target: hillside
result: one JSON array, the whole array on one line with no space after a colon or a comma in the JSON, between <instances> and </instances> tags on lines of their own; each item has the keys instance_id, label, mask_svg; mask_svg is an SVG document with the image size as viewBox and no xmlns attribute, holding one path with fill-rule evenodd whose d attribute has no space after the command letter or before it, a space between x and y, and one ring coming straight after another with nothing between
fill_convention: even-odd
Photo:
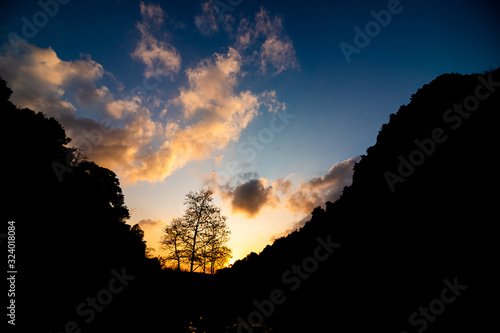
<instances>
[{"instance_id":1,"label":"hillside","mask_svg":"<svg viewBox=\"0 0 500 333\"><path fill-rule=\"evenodd\" d=\"M118 179L113 172L81 157L65 145L70 141L61 125L53 118L48 118L41 112L18 108L8 100L12 92L4 81L0 79L0 106L2 114L3 140L5 144L4 183L6 213L4 223L11 221L15 230L14 267L17 272L13 290L15 294L15 330L21 332L68 332L153 331L160 328L178 332L183 330L186 321L199 309L191 304L194 297L200 295L206 283L206 277L161 270L158 260L145 258L146 245L143 239L143 231L136 226L132 227L125 223L129 215Z\"/></svg>"},{"instance_id":2,"label":"hillside","mask_svg":"<svg viewBox=\"0 0 500 333\"><path fill-rule=\"evenodd\" d=\"M492 186L495 179L494 159L499 105L500 69L491 73L467 75L447 74L438 77L412 95L410 103L401 107L380 130L376 142L356 165L352 185L344 190L342 197L336 203L327 203L326 211L317 207L311 220L302 229L276 241L259 255L253 255L235 263L232 269L222 272L219 277L226 283L236 278L233 289L239 290L229 303L242 305L244 310L233 311L232 316L259 323L259 316L247 317L258 308L252 301L270 300L272 290L278 289L284 293L263 325L275 328L272 332L315 331L359 332L368 330L421 332L476 331L492 322L495 311L487 303L496 274L493 268L498 247L494 230L496 195ZM467 287L457 299L443 309L439 308L440 293L446 286L445 281ZM325 262L311 260L319 243L318 237L339 244ZM419 313L420 307L428 307L431 301L437 315L430 314L428 318ZM303 269L293 270L293 264Z\"/></svg>"}]
</instances>

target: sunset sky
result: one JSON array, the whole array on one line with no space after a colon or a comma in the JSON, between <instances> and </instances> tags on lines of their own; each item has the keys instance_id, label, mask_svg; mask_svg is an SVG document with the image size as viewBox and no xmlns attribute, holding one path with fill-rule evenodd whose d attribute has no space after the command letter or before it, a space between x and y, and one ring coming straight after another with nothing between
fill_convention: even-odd
<instances>
[{"instance_id":1,"label":"sunset sky","mask_svg":"<svg viewBox=\"0 0 500 333\"><path fill-rule=\"evenodd\" d=\"M185 195L190 191L210 186L232 232L233 262L252 251L259 252L275 238L301 225L313 208L339 196L343 187L350 184L353 165L374 141L381 125L423 85L443 73L477 73L500 66L500 13L497 1L442 1L420 0L386 1L252 1L248 0L170 1L127 1L32 0L3 2L0 9L0 74L14 92L11 99L16 105L43 112L58 119L73 140L72 144L83 150L100 165L111 169L118 175L131 216L129 224L139 223L145 231L148 246L157 248L163 226L182 214Z\"/></svg>"}]
</instances>

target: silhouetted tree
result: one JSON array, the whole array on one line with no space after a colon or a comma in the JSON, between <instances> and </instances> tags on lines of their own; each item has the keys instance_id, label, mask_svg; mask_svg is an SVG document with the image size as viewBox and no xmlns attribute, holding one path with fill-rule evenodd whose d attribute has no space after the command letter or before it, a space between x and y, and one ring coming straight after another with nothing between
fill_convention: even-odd
<instances>
[{"instance_id":1,"label":"silhouetted tree","mask_svg":"<svg viewBox=\"0 0 500 333\"><path fill-rule=\"evenodd\" d=\"M231 250L225 245L229 239L230 232L226 223L226 217L220 214L220 209L213 204L213 191L209 189L188 193L185 200L186 210L182 217L173 219L171 224L164 228L164 234L162 238L163 247L167 250L166 260L175 262L178 271L184 263L189 266L189 271L194 272L200 267L204 273L208 270L213 274L215 270L222 267L228 262L231 257Z\"/></svg>"},{"instance_id":2,"label":"silhouetted tree","mask_svg":"<svg viewBox=\"0 0 500 333\"><path fill-rule=\"evenodd\" d=\"M214 274L216 270L224 267L232 256L231 255L232 250L225 246L229 239L230 232L226 225L226 216L222 216L218 219L216 219L209 223L204 233L203 240L204 244L200 258L202 264L202 268L205 273L208 270L210 274Z\"/></svg>"},{"instance_id":3,"label":"silhouetted tree","mask_svg":"<svg viewBox=\"0 0 500 333\"><path fill-rule=\"evenodd\" d=\"M167 251L167 255L164 257L165 263L174 262L177 270L181 270L181 265L185 263L187 259L184 240L187 236L187 232L188 232L186 224L184 224L181 218L174 218L171 224L164 227L163 232L161 243L163 244L163 248Z\"/></svg>"}]
</instances>

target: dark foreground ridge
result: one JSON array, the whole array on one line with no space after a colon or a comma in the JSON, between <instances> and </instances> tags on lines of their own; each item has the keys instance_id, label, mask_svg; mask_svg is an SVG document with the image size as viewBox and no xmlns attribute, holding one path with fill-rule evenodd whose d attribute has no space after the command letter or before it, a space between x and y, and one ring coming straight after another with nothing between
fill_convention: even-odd
<instances>
[{"instance_id":1,"label":"dark foreground ridge","mask_svg":"<svg viewBox=\"0 0 500 333\"><path fill-rule=\"evenodd\" d=\"M19 110L8 101L11 92L5 84L0 84L3 133L7 151L6 168L7 220L16 220L17 277L16 284L16 328L34 329L38 332L272 332L353 332L372 331L397 332L435 332L480 331L493 326L496 310L491 304L498 275L495 271L498 248L495 230L495 159L500 103L500 73L499 69L492 72L470 75L444 74L423 87L383 125L376 142L356 165L352 184L335 203L326 202L326 209L316 208L311 219L303 228L277 240L258 254L251 254L228 269L221 270L214 276L161 270L157 260L146 258L142 230L123 223L129 216L117 178L113 172L88 161L78 161L70 154L72 171L60 182L54 170L54 161L68 166L68 139L58 122L30 110Z\"/></svg>"}]
</instances>

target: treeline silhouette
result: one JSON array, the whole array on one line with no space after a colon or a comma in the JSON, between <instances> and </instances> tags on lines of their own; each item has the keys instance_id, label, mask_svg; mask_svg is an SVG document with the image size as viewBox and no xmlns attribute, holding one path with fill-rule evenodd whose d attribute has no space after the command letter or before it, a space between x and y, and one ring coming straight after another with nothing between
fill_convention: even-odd
<instances>
[{"instance_id":1,"label":"treeline silhouette","mask_svg":"<svg viewBox=\"0 0 500 333\"><path fill-rule=\"evenodd\" d=\"M444 74L425 85L411 96L411 102L401 107L380 130L376 142L355 166L352 186L345 188L340 199L334 203L326 202L326 209L315 208L310 221L299 230L277 240L258 255L252 254L234 263L233 268L220 272L219 277L230 291L226 303L232 305L223 311L230 314L233 324L239 324L241 332L260 332L271 326L274 332L354 332L373 331L396 332L435 332L480 331L494 326L495 308L492 304L495 281L499 277L494 263L499 252L495 221L497 201L496 188L497 170L495 161L500 105L500 68L480 75ZM311 257L320 237L331 235L332 241L342 245L324 262L318 262L317 269L308 274L303 268L299 287L285 274L293 265L300 266L304 263L310 271L315 267L306 258ZM468 286L455 301L441 310L439 300L445 279L453 283L456 279L458 286ZM237 317L259 323L255 301L259 302L264 319L263 326L246 330ZM270 293L275 289L283 290L286 300L269 311ZM389 183L394 183L388 172L400 177L406 176L402 182L395 182L393 191ZM427 319L419 308L429 308L430 303L437 315L429 311ZM435 138L442 143L429 142Z\"/></svg>"},{"instance_id":2,"label":"treeline silhouette","mask_svg":"<svg viewBox=\"0 0 500 333\"><path fill-rule=\"evenodd\" d=\"M158 260L146 258L141 229L123 224L129 213L115 174L89 161L76 162L60 183L52 167L54 160L67 166L68 141L63 128L53 119L27 109L18 109L7 100L12 91L0 80L1 104L7 153L6 168L7 218L16 220L19 275L18 322L41 331L63 332L66 322L74 320L84 332L116 331L137 332L307 332L319 331L358 332L364 331L427 332L479 331L492 325L497 310L489 304L495 292L498 243L495 231L496 183L495 153L498 125L500 68L486 73L469 75L445 74L419 89L381 128L376 142L356 165L352 185L345 188L340 200L314 210L310 221L299 230L277 240L259 254L253 253L213 276L161 270ZM107 286L115 271L123 269L135 278L89 323L75 313L75 307ZM438 309L445 280L467 287L451 302ZM434 306L427 316L420 314L420 308L428 308ZM417 312L411 324L408 318Z\"/></svg>"},{"instance_id":3,"label":"treeline silhouette","mask_svg":"<svg viewBox=\"0 0 500 333\"><path fill-rule=\"evenodd\" d=\"M140 226L131 227L124 223L129 215L117 177L113 172L94 163L80 158L77 152L65 147L70 141L61 125L54 119L28 109L19 109L8 100L12 92L4 80L0 80L0 103L2 119L4 150L4 187L5 217L2 223L13 220L16 227L16 329L20 331L53 332L147 332L163 328L167 331L182 332L189 319L199 310L195 299L202 295L204 275L192 275L162 270L157 259L147 259L145 255L146 246ZM58 176L63 169L61 182Z\"/></svg>"}]
</instances>

